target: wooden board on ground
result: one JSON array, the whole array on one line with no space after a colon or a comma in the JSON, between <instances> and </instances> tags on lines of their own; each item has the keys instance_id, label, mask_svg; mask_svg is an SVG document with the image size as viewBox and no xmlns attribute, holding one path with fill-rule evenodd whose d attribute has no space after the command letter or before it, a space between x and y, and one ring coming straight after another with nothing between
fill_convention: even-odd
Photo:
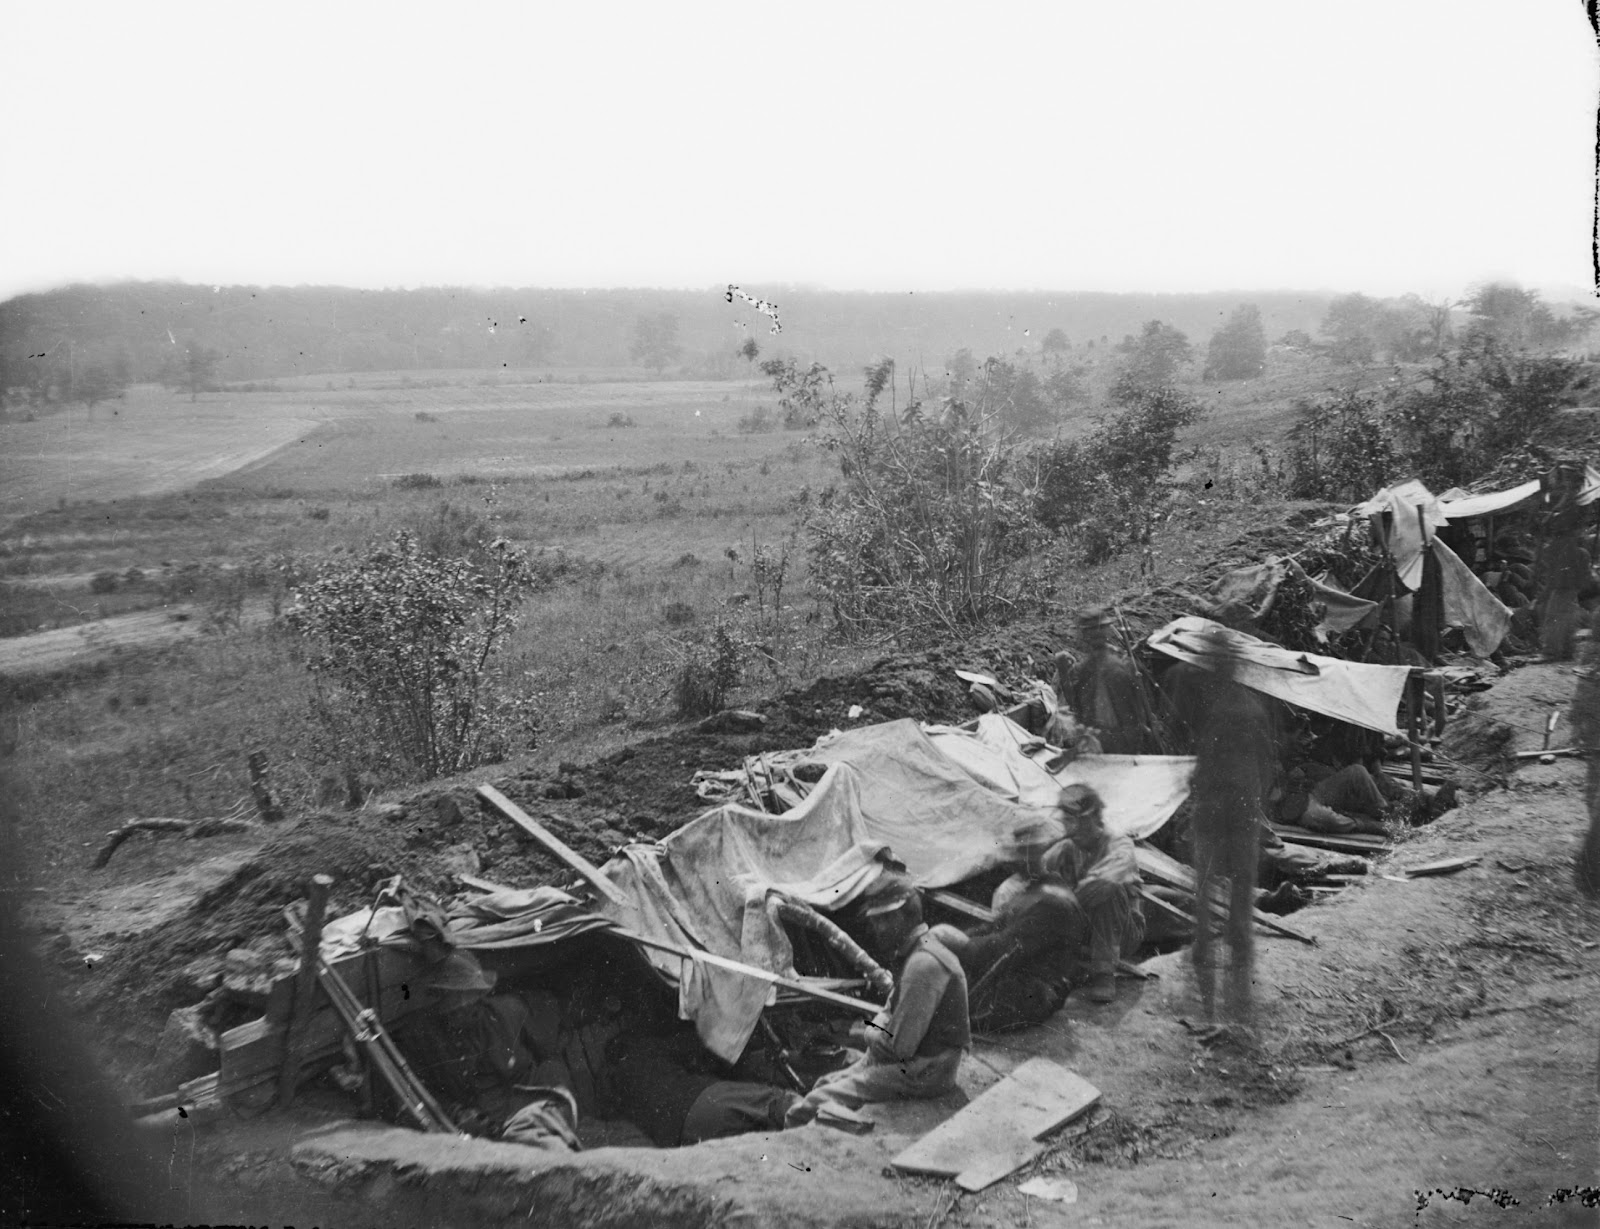
<instances>
[{"instance_id":1,"label":"wooden board on ground","mask_svg":"<svg viewBox=\"0 0 1600 1229\"><path fill-rule=\"evenodd\" d=\"M905 1172L956 1178L964 1189L977 1190L999 1180L1038 1154L1037 1139L1077 1117L1099 1102L1101 1093L1075 1073L1045 1058L1028 1060L893 1159L893 1168Z\"/></svg>"},{"instance_id":2,"label":"wooden board on ground","mask_svg":"<svg viewBox=\"0 0 1600 1229\"><path fill-rule=\"evenodd\" d=\"M1481 856L1465 856L1449 858L1401 869L1411 878L1450 874L1463 869L1479 864Z\"/></svg>"},{"instance_id":3,"label":"wooden board on ground","mask_svg":"<svg viewBox=\"0 0 1600 1229\"><path fill-rule=\"evenodd\" d=\"M1271 828L1283 841L1343 852L1363 854L1386 851L1392 847L1388 838L1372 834L1361 833L1333 834L1318 833L1293 825L1274 823Z\"/></svg>"},{"instance_id":4,"label":"wooden board on ground","mask_svg":"<svg viewBox=\"0 0 1600 1229\"><path fill-rule=\"evenodd\" d=\"M1136 864L1142 874L1169 886L1178 888L1191 894L1197 894L1198 886L1194 870L1159 850L1144 843L1135 843ZM1315 940L1281 923L1258 909L1252 909L1252 917L1257 924L1270 931L1315 946ZM1227 896L1221 885L1213 885L1210 895L1214 908L1227 910Z\"/></svg>"}]
</instances>

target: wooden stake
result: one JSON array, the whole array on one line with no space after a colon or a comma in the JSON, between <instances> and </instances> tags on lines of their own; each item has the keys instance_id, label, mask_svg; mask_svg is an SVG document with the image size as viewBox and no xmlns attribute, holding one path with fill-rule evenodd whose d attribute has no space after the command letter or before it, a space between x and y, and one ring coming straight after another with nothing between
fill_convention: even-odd
<instances>
[{"instance_id":1,"label":"wooden stake","mask_svg":"<svg viewBox=\"0 0 1600 1229\"><path fill-rule=\"evenodd\" d=\"M513 802L493 787L485 784L478 787L477 792L536 840L547 850L562 861L614 903L623 907L630 907L632 902L599 869L547 830Z\"/></svg>"},{"instance_id":2,"label":"wooden stake","mask_svg":"<svg viewBox=\"0 0 1600 1229\"><path fill-rule=\"evenodd\" d=\"M684 959L700 961L770 983L833 1005L873 1017L882 1009L880 1005L838 994L750 965L698 949L691 949L645 936L622 927L614 927L610 932L642 946L676 955Z\"/></svg>"},{"instance_id":3,"label":"wooden stake","mask_svg":"<svg viewBox=\"0 0 1600 1229\"><path fill-rule=\"evenodd\" d=\"M291 1016L285 1035L284 1060L280 1076L277 1098L278 1105L288 1105L293 1099L303 1059L305 1027L315 1009L313 998L317 991L321 933L327 901L334 882L330 875L316 874L310 881L305 919L300 941L300 966L295 986Z\"/></svg>"}]
</instances>

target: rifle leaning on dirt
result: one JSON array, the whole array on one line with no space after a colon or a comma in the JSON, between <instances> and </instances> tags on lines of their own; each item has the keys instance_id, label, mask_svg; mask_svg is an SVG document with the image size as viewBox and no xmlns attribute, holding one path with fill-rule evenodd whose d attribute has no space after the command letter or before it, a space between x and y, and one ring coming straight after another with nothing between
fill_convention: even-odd
<instances>
[{"instance_id":1,"label":"rifle leaning on dirt","mask_svg":"<svg viewBox=\"0 0 1600 1229\"><path fill-rule=\"evenodd\" d=\"M317 979L356 1042L362 1046L370 1063L384 1078L405 1110L425 1132L456 1134L458 1130L439 1103L415 1075L373 1008L363 1007L339 973L317 951L315 955Z\"/></svg>"},{"instance_id":2,"label":"rifle leaning on dirt","mask_svg":"<svg viewBox=\"0 0 1600 1229\"><path fill-rule=\"evenodd\" d=\"M353 1039L364 1049L369 1064L385 1079L403 1107L425 1132L457 1134L458 1130L433 1095L416 1076L378 1017L376 989L372 990L374 1007L364 1007L338 972L322 957L320 941L324 908L333 883L330 877L318 874L311 883L306 918L299 931L301 967L290 1024L285 1036L285 1057L279 1085L279 1102L284 1105L292 1098L300 1068L300 1036L310 1016L311 985L320 985Z\"/></svg>"}]
</instances>

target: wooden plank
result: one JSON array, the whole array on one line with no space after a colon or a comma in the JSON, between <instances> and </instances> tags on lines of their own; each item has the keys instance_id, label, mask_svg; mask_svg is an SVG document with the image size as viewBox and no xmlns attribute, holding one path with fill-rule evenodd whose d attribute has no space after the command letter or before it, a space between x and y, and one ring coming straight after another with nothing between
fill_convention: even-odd
<instances>
[{"instance_id":1,"label":"wooden plank","mask_svg":"<svg viewBox=\"0 0 1600 1229\"><path fill-rule=\"evenodd\" d=\"M485 893L494 893L513 890L508 886L465 873L460 873L455 877L466 886Z\"/></svg>"},{"instance_id":2,"label":"wooden plank","mask_svg":"<svg viewBox=\"0 0 1600 1229\"><path fill-rule=\"evenodd\" d=\"M968 1192L978 1192L999 1181L1036 1158L1046 1150L1046 1144L1033 1140L1024 1140L1002 1151L994 1151L967 1169L956 1175L955 1182L958 1187Z\"/></svg>"},{"instance_id":3,"label":"wooden plank","mask_svg":"<svg viewBox=\"0 0 1600 1229\"><path fill-rule=\"evenodd\" d=\"M631 903L626 895L611 882L600 870L546 829L513 802L493 787L485 784L478 787L477 792L536 840L547 850L566 864L614 903L628 908Z\"/></svg>"},{"instance_id":4,"label":"wooden plank","mask_svg":"<svg viewBox=\"0 0 1600 1229\"><path fill-rule=\"evenodd\" d=\"M986 923L994 922L998 915L994 910L971 901L952 892L941 889L932 889L925 892L927 898L952 910Z\"/></svg>"},{"instance_id":5,"label":"wooden plank","mask_svg":"<svg viewBox=\"0 0 1600 1229\"><path fill-rule=\"evenodd\" d=\"M269 1015L225 1031L219 1039L219 1069L215 1076L217 1095L225 1099L275 1081L285 1058L286 1021ZM429 1003L431 997L412 984L423 967L416 956L379 946L377 956L380 991L379 1016L390 1023ZM324 1000L305 1025L302 1065L308 1067L341 1054L344 1024L332 1006ZM335 968L357 972L364 953L355 953L334 963ZM298 974L290 974L284 981L292 980Z\"/></svg>"},{"instance_id":6,"label":"wooden plank","mask_svg":"<svg viewBox=\"0 0 1600 1229\"><path fill-rule=\"evenodd\" d=\"M764 969L699 949L692 949L648 937L621 927L614 927L609 933L618 935L642 946L676 955L684 959L696 960L767 982L779 987L868 1016L874 1016L882 1009L882 1005L838 994L806 982L781 976Z\"/></svg>"},{"instance_id":7,"label":"wooden plank","mask_svg":"<svg viewBox=\"0 0 1600 1229\"><path fill-rule=\"evenodd\" d=\"M1143 900L1175 920L1181 921L1191 927L1197 926L1193 917L1164 899L1154 894L1148 887L1141 885L1140 893Z\"/></svg>"},{"instance_id":8,"label":"wooden plank","mask_svg":"<svg viewBox=\"0 0 1600 1229\"><path fill-rule=\"evenodd\" d=\"M1328 834L1318 833L1293 825L1273 823L1271 827L1273 832L1286 841L1321 848L1335 849L1341 852L1364 853L1386 851L1393 847L1387 837L1364 833Z\"/></svg>"},{"instance_id":9,"label":"wooden plank","mask_svg":"<svg viewBox=\"0 0 1600 1229\"><path fill-rule=\"evenodd\" d=\"M1135 849L1137 862L1141 871L1171 886L1196 894L1198 887L1193 870L1160 851L1142 843L1136 843ZM1315 945L1314 939L1280 923L1260 910L1252 908L1252 916L1257 924L1270 931L1310 945ZM1226 908L1226 898L1215 885L1211 894L1214 906Z\"/></svg>"},{"instance_id":10,"label":"wooden plank","mask_svg":"<svg viewBox=\"0 0 1600 1229\"><path fill-rule=\"evenodd\" d=\"M1480 856L1474 855L1444 859L1408 868L1401 868L1405 874L1412 878L1449 874L1479 864L1481 860Z\"/></svg>"},{"instance_id":11,"label":"wooden plank","mask_svg":"<svg viewBox=\"0 0 1600 1229\"><path fill-rule=\"evenodd\" d=\"M1027 1144L1081 1115L1100 1101L1101 1092L1073 1072L1045 1058L1030 1059L948 1119L901 1152L890 1164L898 1171L948 1177L971 1175L970 1181L995 1181L1027 1161ZM1007 1158L1019 1158L1013 1166L995 1174Z\"/></svg>"},{"instance_id":12,"label":"wooden plank","mask_svg":"<svg viewBox=\"0 0 1600 1229\"><path fill-rule=\"evenodd\" d=\"M316 966L319 955L325 909L334 881L324 873L313 876L308 887L306 917L299 941L301 955L300 968L296 977L293 1004L285 1039L285 1054L277 1095L278 1105L288 1105L293 1099L305 1056L305 1029L316 1010L318 995Z\"/></svg>"}]
</instances>

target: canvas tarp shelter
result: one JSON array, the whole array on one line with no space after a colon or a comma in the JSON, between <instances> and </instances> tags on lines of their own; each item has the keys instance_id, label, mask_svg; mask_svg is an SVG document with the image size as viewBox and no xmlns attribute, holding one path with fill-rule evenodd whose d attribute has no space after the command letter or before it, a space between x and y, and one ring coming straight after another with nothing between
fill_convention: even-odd
<instances>
[{"instance_id":1,"label":"canvas tarp shelter","mask_svg":"<svg viewBox=\"0 0 1600 1229\"><path fill-rule=\"evenodd\" d=\"M1410 668L1356 663L1314 654L1293 652L1197 616L1185 616L1152 633L1147 641L1151 647L1179 660L1213 671L1222 660L1208 638L1221 637L1229 646L1231 658L1237 662L1237 680L1248 687L1309 710L1388 735L1399 735L1396 718Z\"/></svg>"},{"instance_id":2,"label":"canvas tarp shelter","mask_svg":"<svg viewBox=\"0 0 1600 1229\"><path fill-rule=\"evenodd\" d=\"M1446 625L1463 628L1473 654L1486 658L1498 648L1510 626L1511 613L1452 550L1435 536L1438 528L1449 523L1450 510L1466 504L1472 516L1473 499L1490 500L1500 496L1485 496L1447 503L1436 500L1420 481L1414 480L1385 489L1354 510L1361 515L1388 509L1393 515L1389 546L1400 580L1413 592L1422 585L1423 550L1432 549L1441 566L1441 586ZM1502 497L1527 488L1523 487L1499 493ZM1419 520L1428 526L1425 538Z\"/></svg>"},{"instance_id":3,"label":"canvas tarp shelter","mask_svg":"<svg viewBox=\"0 0 1600 1229\"><path fill-rule=\"evenodd\" d=\"M1440 497L1440 506L1448 521L1465 520L1511 509L1538 495L1542 485L1537 478L1516 487L1501 491L1475 495L1462 494L1454 496L1448 492Z\"/></svg>"},{"instance_id":4,"label":"canvas tarp shelter","mask_svg":"<svg viewBox=\"0 0 1600 1229\"><path fill-rule=\"evenodd\" d=\"M1017 829L1052 822L1055 797L1064 782L1082 779L1103 791L1109 824L1131 814L1136 831L1154 831L1182 802L1192 761L1182 757L1102 757L1106 762L1077 761L1054 778L1022 751L1027 733L996 715L975 733L925 730L903 719L825 736L814 748L765 757L819 763L827 769L799 804L780 816L731 802L712 808L659 843L628 845L602 869L631 902L627 907L603 900L597 907L606 917L647 937L728 957L786 976L794 976L792 947L771 905L776 893L827 911L844 907L869 889L885 869L879 853L888 850L922 887L947 887L1013 857ZM772 994L770 984L714 966L648 950L645 957L679 984L680 1014L696 1022L701 1039L715 1053L731 1060L742 1050Z\"/></svg>"},{"instance_id":5,"label":"canvas tarp shelter","mask_svg":"<svg viewBox=\"0 0 1600 1229\"><path fill-rule=\"evenodd\" d=\"M1303 578L1312 590L1314 603L1321 608L1322 614L1315 630L1323 640L1329 632L1343 632L1359 625L1379 607L1377 603L1354 595L1329 583L1323 578L1309 576L1294 559L1270 555L1265 561L1232 570L1219 579L1209 592L1217 604L1230 604L1246 609L1253 621L1264 618L1274 603L1279 586L1291 575Z\"/></svg>"}]
</instances>

